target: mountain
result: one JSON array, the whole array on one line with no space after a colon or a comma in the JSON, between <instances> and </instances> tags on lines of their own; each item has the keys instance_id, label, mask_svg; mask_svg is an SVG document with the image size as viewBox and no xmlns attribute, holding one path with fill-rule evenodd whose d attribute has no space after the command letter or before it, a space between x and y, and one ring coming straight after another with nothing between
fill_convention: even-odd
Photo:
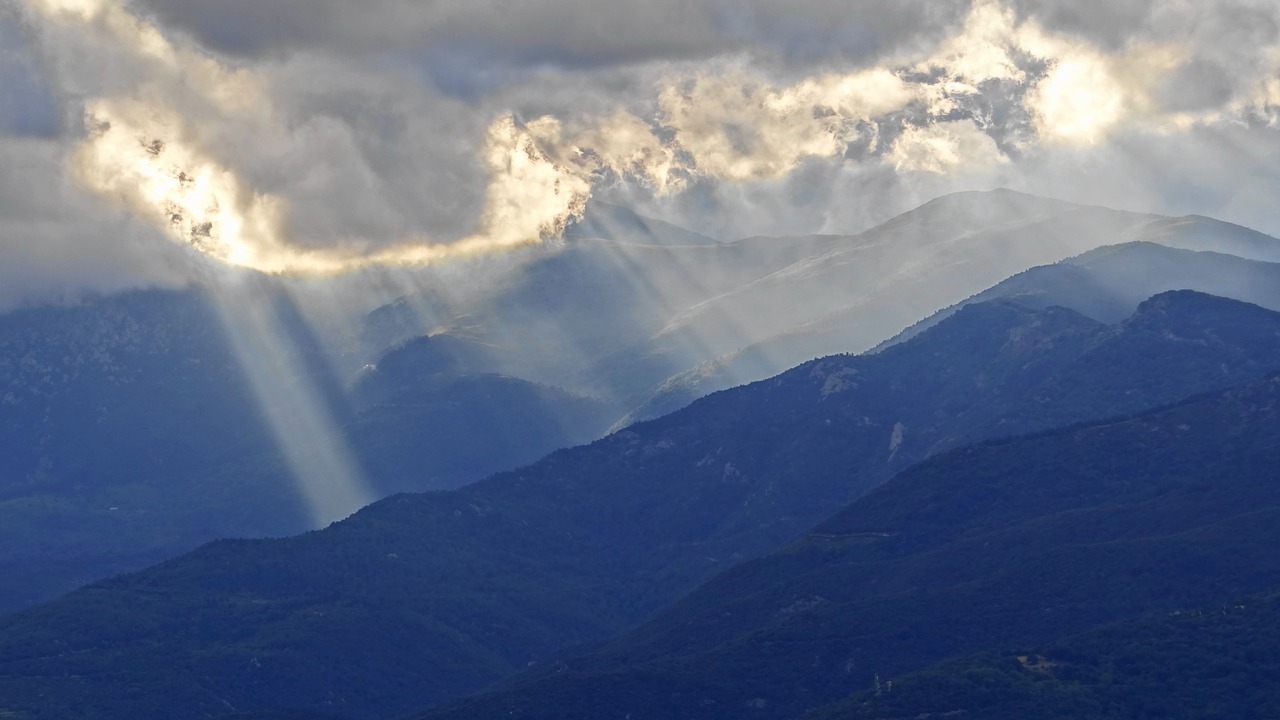
<instances>
[{"instance_id":1,"label":"mountain","mask_svg":"<svg viewBox=\"0 0 1280 720\"><path fill-rule=\"evenodd\" d=\"M1266 718L1280 715L1280 596L1274 592L1206 606L1188 607L1134 620L1122 621L1045 646L1019 651L988 651L976 656L948 662L896 679L888 692L865 692L805 716L814 720L890 719L946 716L1017 720L1087 717L1108 720L1154 717L1182 720L1205 718Z\"/></svg>"},{"instance_id":2,"label":"mountain","mask_svg":"<svg viewBox=\"0 0 1280 720\"><path fill-rule=\"evenodd\" d=\"M1155 221L1144 227L1135 240L1152 242L1181 249L1209 251L1272 263L1280 262L1280 251L1275 238L1248 228L1202 216L1192 215L1179 217L1166 217Z\"/></svg>"},{"instance_id":3,"label":"mountain","mask_svg":"<svg viewBox=\"0 0 1280 720\"><path fill-rule=\"evenodd\" d=\"M0 519L0 609L8 609L67 590L98 577L147 565L222 534L254 532L267 528L287 532L307 529L306 511L288 489L288 481L264 470L275 451L270 432L209 297L197 292L136 292L70 307L21 310L0 317ZM323 378L323 358L298 323L284 322L305 363L294 371L306 378Z\"/></svg>"},{"instance_id":4,"label":"mountain","mask_svg":"<svg viewBox=\"0 0 1280 720\"><path fill-rule=\"evenodd\" d=\"M563 242L523 253L518 270L505 269L495 279L483 272L461 280L486 288L489 292L454 295L437 288L406 296L370 314L365 332L369 343L393 343L424 334L453 338L485 349L484 362L488 369L624 403L682 367L683 359L652 356L636 344L659 332L670 318L692 306L744 286L764 276L838 244L840 238L750 238L730 243L682 241L689 232L663 229L654 221L644 221L663 234L651 239L610 232L601 238L582 234L606 223L596 220L569 234ZM696 347L687 350L701 359Z\"/></svg>"},{"instance_id":5,"label":"mountain","mask_svg":"<svg viewBox=\"0 0 1280 720\"><path fill-rule=\"evenodd\" d=\"M0 613L112 573L136 569L216 537L281 535L317 527L387 493L454 487L684 404L711 390L771 375L811 356L863 348L1017 270L1128 236L1263 255L1275 244L1264 235L1204 219L1171 219L1083 207L1006 191L949 195L860 235L716 241L619 208L599 204L560 241L498 257L411 270L371 283L418 289L364 317L358 330L317 325L314 305L359 304L337 286L363 287L356 278L289 282L264 278L181 292L138 293L0 316L0 451L0 549ZM731 361L707 364L729 348Z\"/></svg>"},{"instance_id":6,"label":"mountain","mask_svg":"<svg viewBox=\"0 0 1280 720\"><path fill-rule=\"evenodd\" d=\"M569 240L588 239L602 239L642 245L675 245L692 246L711 245L718 242L709 237L666 222L643 216L627 208L598 201L591 202L584 216L569 226L563 236Z\"/></svg>"},{"instance_id":7,"label":"mountain","mask_svg":"<svg viewBox=\"0 0 1280 720\"><path fill-rule=\"evenodd\" d=\"M1124 323L1111 328L1064 309L1031 310L1006 301L973 305L913 339L873 356L838 356L807 363L776 378L706 397L682 411L457 490L388 498L325 530L283 540L221 541L142 572L105 581L0 621L0 693L10 711L93 718L165 718L289 707L359 717L391 715L478 690L566 647L602 641L644 620L721 570L778 548L901 469L935 452L970 441L1140 410L1261 376L1280 358L1280 316L1250 305L1191 293L1155 297Z\"/></svg>"},{"instance_id":8,"label":"mountain","mask_svg":"<svg viewBox=\"0 0 1280 720\"><path fill-rule=\"evenodd\" d=\"M308 472L281 450L279 423L297 435L295 450L314 454L314 443L349 447L368 500L400 491L452 487L534 460L554 449L599 437L617 413L595 400L520 379L432 365L430 355L439 343L425 337L390 351L360 377L352 393L331 366L327 352L286 293L269 293L258 299L257 311L267 316L266 333L248 320L230 319L215 293L190 290L137 292L68 306L25 309L0 317L0 612L13 610L112 574L139 569L219 537L294 534L334 519L316 517L297 479ZM305 435L317 417L332 421L331 437Z\"/></svg>"},{"instance_id":9,"label":"mountain","mask_svg":"<svg viewBox=\"0 0 1280 720\"><path fill-rule=\"evenodd\" d=\"M727 571L638 629L588 655L558 658L545 670L499 691L426 714L422 718L585 718L589 717L790 718L883 681L894 682L889 695L843 703L818 717L1019 717L1000 694L1067 711L1080 710L1064 692L1089 678L1064 665L1064 683L1030 685L1025 672L1011 679L1008 659L989 671L949 669L899 680L899 676L943 659L989 648L1031 648L1117 620L1224 604L1280 585L1280 556L1264 551L1280 539L1280 498L1275 491L1275 468L1280 457L1280 374L1268 379L1132 417L962 448L925 460L827 520L803 538L766 558ZM1194 641L1170 632L1196 623L1177 621L1150 639L1170 649L1171 658L1150 647L1133 648L1134 636L1096 641L1128 661L1112 670L1104 661L1091 669L1106 684L1141 678L1161 681L1160 668L1186 667L1196 657L1180 655ZM1191 678L1220 678L1251 658L1271 664L1248 672L1274 676L1276 647L1249 655L1248 643L1212 660L1214 667L1191 669ZM1055 674L1057 661L1074 662L1069 643L1029 660L1030 671ZM1094 714L1046 713L1034 717L1090 717ZM1121 687L1091 697L1129 696ZM984 703L1008 712L987 715ZM1223 637L1203 638L1224 647Z\"/></svg>"},{"instance_id":10,"label":"mountain","mask_svg":"<svg viewBox=\"0 0 1280 720\"><path fill-rule=\"evenodd\" d=\"M1079 205L1003 190L949 194L859 234L748 238L720 243L617 207L595 205L555 251L530 252L520 269L491 282L473 278L478 285L497 288L497 292L456 297L435 288L407 296L369 316L370 333L385 340L428 333L455 335L488 348L490 366L501 372L596 396L626 409L614 428L664 414L710 392L767 377L816 356L869 350L911 324L1028 268L1058 261L1106 245L1140 241L1263 261L1280 260L1280 241L1247 229L1203 218L1172 218ZM1153 288L1149 294L1179 286Z\"/></svg>"},{"instance_id":11,"label":"mountain","mask_svg":"<svg viewBox=\"0 0 1280 720\"><path fill-rule=\"evenodd\" d=\"M842 239L830 248L676 316L644 348L647 353L671 357L675 348L693 345L704 349L704 357L663 379L617 426L668 413L710 392L771 375L811 357L868 350L942 307L950 306L1017 272L1105 246L1144 241L1152 256L1169 247L1216 252L1215 259L1169 254L1150 267L1140 263L1137 250L1124 259L1093 256L1081 277L1060 278L1079 291L1070 299L1055 297L1051 301L1092 315L1088 300L1083 284L1095 279L1119 290L1124 302L1112 302L1102 322L1115 322L1132 312L1138 302L1165 290L1197 290L1274 307L1276 293L1272 271L1259 269L1263 262L1280 259L1280 241L1245 228L1204 218L1163 218L1045 200L1007 190L946 195L866 232ZM1266 284L1251 293L1234 282L1236 269ZM1029 277L1029 287L1051 287L1052 277ZM1163 279L1161 269L1173 270Z\"/></svg>"},{"instance_id":12,"label":"mountain","mask_svg":"<svg viewBox=\"0 0 1280 720\"><path fill-rule=\"evenodd\" d=\"M1010 298L1030 307L1066 306L1101 322L1116 322L1132 313L1139 303L1152 295L1171 290L1188 289L1249 302L1274 310L1280 310L1280 263L1259 261L1216 252L1184 250L1144 241L1137 241L1101 248L1048 265L1035 267L1017 274L963 301L937 312L882 343L881 347L899 342L932 326L964 305L1000 298Z\"/></svg>"},{"instance_id":13,"label":"mountain","mask_svg":"<svg viewBox=\"0 0 1280 720\"><path fill-rule=\"evenodd\" d=\"M614 419L617 410L596 398L578 395L556 387L496 373L476 372L478 350L449 336L426 336L409 340L385 354L357 378L349 397L357 412L344 425L343 432L380 497L394 493L452 488L496 472L533 462L554 449L576 445L599 438Z\"/></svg>"}]
</instances>

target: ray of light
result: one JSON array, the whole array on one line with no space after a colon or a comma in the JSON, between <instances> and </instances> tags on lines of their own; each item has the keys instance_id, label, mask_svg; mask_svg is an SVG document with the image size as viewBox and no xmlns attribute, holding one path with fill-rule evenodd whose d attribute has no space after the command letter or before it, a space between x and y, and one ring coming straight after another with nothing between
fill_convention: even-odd
<instances>
[{"instance_id":1,"label":"ray of light","mask_svg":"<svg viewBox=\"0 0 1280 720\"><path fill-rule=\"evenodd\" d=\"M362 475L333 416L332 409L293 340L272 296L275 291L263 278L245 275L224 279L212 287L216 307L230 343L256 397L260 409L274 435L278 448L288 463L299 493L307 504L314 523L319 527L344 517L376 498Z\"/></svg>"},{"instance_id":2,"label":"ray of light","mask_svg":"<svg viewBox=\"0 0 1280 720\"><path fill-rule=\"evenodd\" d=\"M924 114L905 130L883 141L871 133L872 161L885 161L899 169L945 174L1006 159L979 122L951 117L959 100L990 79L1022 84L1040 141L1091 144L1105 138L1129 118L1153 119L1151 89L1185 59L1171 46L1138 47L1110 55L1078 39L1051 33L1032 20L1022 20L1001 0L976 0L957 31L914 65L829 72L779 86L745 65L676 70L658 88L651 117L620 109L571 122L547 115L522 122L503 114L489 122L476 158L488 177L481 214L472 233L459 237L348 238L329 247L315 247L290 236L291 202L258 188L216 151L219 125L272 137L284 132L272 102L269 78L260 67L233 68L196 49L173 42L153 23L132 13L127 5L99 0L27 0L53 23L78 23L113 38L111 43L146 79L134 90L107 89L85 102L90 131L73 159L76 175L90 187L167 229L172 237L225 262L268 272L336 273L379 264L423 264L520 247L556 235L581 213L599 178L629 178L659 195L682 191L695 176L738 182L784 177L812 157L836 159L881 121L916 106ZM1029 54L1046 62L1044 76L1030 77L1015 58ZM945 82L917 82L908 77L937 70Z\"/></svg>"}]
</instances>

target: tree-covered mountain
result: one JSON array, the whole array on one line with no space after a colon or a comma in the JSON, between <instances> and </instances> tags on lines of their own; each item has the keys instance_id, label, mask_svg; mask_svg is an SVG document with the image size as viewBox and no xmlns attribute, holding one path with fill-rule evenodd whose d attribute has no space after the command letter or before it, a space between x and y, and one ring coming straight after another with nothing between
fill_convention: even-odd
<instances>
[{"instance_id":1,"label":"tree-covered mountain","mask_svg":"<svg viewBox=\"0 0 1280 720\"><path fill-rule=\"evenodd\" d=\"M912 340L872 356L837 356L807 363L776 378L710 396L682 411L455 491L395 496L325 530L287 539L219 542L142 572L100 583L0 621L0 694L7 710L30 717L165 718L291 707L361 717L395 714L479 689L571 645L602 641L647 618L719 571L793 540L829 514L925 456L969 441L1139 410L1258 377L1276 367L1280 352L1280 315L1245 304L1186 292L1155 297L1124 323L1111 328L1064 309L1034 311L1006 301L969 306Z\"/></svg>"},{"instance_id":2,"label":"tree-covered mountain","mask_svg":"<svg viewBox=\"0 0 1280 720\"><path fill-rule=\"evenodd\" d=\"M105 575L144 566L222 534L260 532L268 527L295 531L307 528L306 511L271 464L275 444L209 298L198 292L155 292L127 294L70 307L29 309L0 316L0 532L0 611L51 596ZM306 364L295 371L304 378L325 378L322 357L297 323L285 322Z\"/></svg>"},{"instance_id":3,"label":"tree-covered mountain","mask_svg":"<svg viewBox=\"0 0 1280 720\"><path fill-rule=\"evenodd\" d=\"M452 487L534 460L553 449L597 438L615 418L600 402L520 379L435 365L419 350L435 343L426 337L390 351L347 392L326 351L285 293L266 294L258 311L271 316L270 332L239 339L214 293L190 290L135 292L70 306L23 309L0 318L0 613L46 599L102 577L147 566L219 537L293 534L317 527L264 406L297 398L308 400L295 414L322 415L333 423L335 437L303 439L348 444L371 499L400 491ZM287 354L288 362L275 362L270 351Z\"/></svg>"},{"instance_id":4,"label":"tree-covered mountain","mask_svg":"<svg viewBox=\"0 0 1280 720\"><path fill-rule=\"evenodd\" d=\"M1007 654L898 679L945 658L990 648L1033 648L1116 620L1228 604L1233 614L1239 597L1280 586L1280 556L1268 551L1280 538L1280 505L1275 469L1280 461L1280 380L1279 376L1132 417L961 448L923 461L842 511L796 542L770 556L724 572L648 624L590 654L553 660L548 668L496 692L425 714L423 718L743 718L791 718L859 690L864 693L818 717L1268 717L1222 714L1225 707L1275 706L1276 694L1256 690L1219 707L1193 683L1222 699L1247 678L1265 681L1277 673L1273 629L1237 648L1219 632L1240 636L1257 616L1219 623L1176 619L1116 628L1030 654L1022 670ZM1161 698L1176 669L1192 684ZM1178 714L1151 713L1184 695L1191 700ZM1224 677L1252 660L1262 664L1229 681ZM1043 699L1047 713L1017 714ZM1134 714L1119 714L1108 703L1125 704ZM1059 681L1032 681L1040 671ZM881 696L864 694L879 681ZM1113 686L1087 693L1090 683Z\"/></svg>"},{"instance_id":5,"label":"tree-covered mountain","mask_svg":"<svg viewBox=\"0 0 1280 720\"><path fill-rule=\"evenodd\" d=\"M881 692L867 691L804 716L808 720L893 720L942 716L999 720L1047 720L1083 718L1094 720L1241 718L1268 718L1280 715L1280 596L1273 592L1230 601L1182 608L1139 619L1114 623L1090 632L1031 649L987 652L882 682Z\"/></svg>"},{"instance_id":6,"label":"tree-covered mountain","mask_svg":"<svg viewBox=\"0 0 1280 720\"><path fill-rule=\"evenodd\" d=\"M616 207L597 206L561 240L499 258L403 271L415 291L365 317L360 330L316 326L317 307L364 301L336 290L359 279L282 280L245 277L201 290L138 293L0 315L0 580L0 613L116 572L136 569L216 537L281 535L317 527L387 493L457 486L680 405L714 389L767 376L822 353L859 350L1017 270L1128 237L1265 256L1273 242L1269 237L1204 219L1175 221L998 191L947 196L857 236L760 237L722 243ZM732 372L707 372L707 363L728 350L734 359ZM334 491L327 475L348 477Z\"/></svg>"}]
</instances>

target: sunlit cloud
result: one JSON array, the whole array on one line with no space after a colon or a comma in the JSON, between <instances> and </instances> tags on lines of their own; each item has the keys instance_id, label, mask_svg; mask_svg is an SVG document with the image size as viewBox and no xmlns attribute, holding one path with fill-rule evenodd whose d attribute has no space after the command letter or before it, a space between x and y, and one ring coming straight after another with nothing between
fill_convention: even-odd
<instances>
[{"instance_id":1,"label":"sunlit cloud","mask_svg":"<svg viewBox=\"0 0 1280 720\"><path fill-rule=\"evenodd\" d=\"M497 91L468 103L407 85L402 98L378 63L360 65L346 83L380 102L399 103L388 116L353 120L321 102L323 86L285 89L285 77L297 82L292 59L229 60L195 43L132 6L99 0L25 0L43 25L61 85L79 101L85 124L68 159L68 174L101 197L148 221L172 240L229 264L275 273L335 273L378 264L426 264L533 244L561 233L599 192L627 187L650 199L674 198L695 187L749 185L785 179L813 162L956 178L1005 178L1015 185L1023 160L1063 147L1087 153L1129 132L1179 133L1258 118L1275 125L1280 101L1280 45L1262 45L1224 98L1213 94L1219 60L1204 60L1200 41L1172 20L1187 14L1163 2L1151 10L1155 29L1135 28L1125 43L1053 26L1052 15L997 0L975 0L952 24L933 26L912 43L896 37L883 58L866 53L808 74L769 61L766 50L693 58L684 50L670 62L654 64L647 49L633 69L620 59L611 73L626 80L627 93L576 108L567 89L540 103L531 91ZM386 165L395 153L410 159L389 176ZM300 174L296 179L271 170L274 159ZM542 82L536 74L512 75L507 83ZM307 158L331 164L326 171L308 171ZM441 136L431 151L409 141Z\"/></svg>"},{"instance_id":2,"label":"sunlit cloud","mask_svg":"<svg viewBox=\"0 0 1280 720\"><path fill-rule=\"evenodd\" d=\"M991 137L984 133L970 120L940 122L918 127L910 127L896 140L888 156L897 169L922 171L940 174L947 174L965 166L971 171L985 169L1008 162Z\"/></svg>"}]
</instances>

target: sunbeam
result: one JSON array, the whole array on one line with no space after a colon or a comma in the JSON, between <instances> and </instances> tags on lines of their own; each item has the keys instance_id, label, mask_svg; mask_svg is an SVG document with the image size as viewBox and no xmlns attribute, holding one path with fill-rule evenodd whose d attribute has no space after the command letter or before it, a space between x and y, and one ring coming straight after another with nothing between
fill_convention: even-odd
<instances>
[{"instance_id":1,"label":"sunbeam","mask_svg":"<svg viewBox=\"0 0 1280 720\"><path fill-rule=\"evenodd\" d=\"M225 277L211 288L215 304L233 350L255 394L260 409L274 435L279 451L284 455L300 495L304 499L316 526L322 526L346 516L377 498L366 483L333 416L332 410L277 311L276 289L263 278L243 274Z\"/></svg>"}]
</instances>

